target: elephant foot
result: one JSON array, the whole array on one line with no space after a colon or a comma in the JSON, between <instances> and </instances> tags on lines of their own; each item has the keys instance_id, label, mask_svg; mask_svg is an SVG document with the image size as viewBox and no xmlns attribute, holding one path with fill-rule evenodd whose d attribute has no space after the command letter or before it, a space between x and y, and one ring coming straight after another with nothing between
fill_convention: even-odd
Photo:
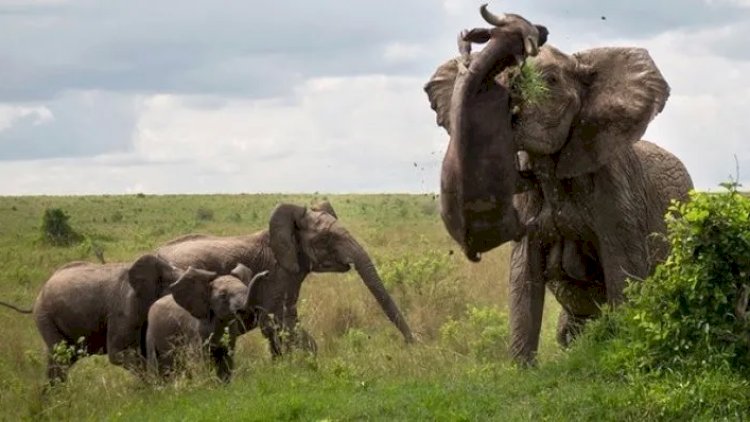
<instances>
[{"instance_id":1,"label":"elephant foot","mask_svg":"<svg viewBox=\"0 0 750 422\"><path fill-rule=\"evenodd\" d=\"M565 310L561 310L558 319L558 325L556 335L556 339L558 343L563 349L567 349L580 334L589 318L576 316L572 315Z\"/></svg>"}]
</instances>

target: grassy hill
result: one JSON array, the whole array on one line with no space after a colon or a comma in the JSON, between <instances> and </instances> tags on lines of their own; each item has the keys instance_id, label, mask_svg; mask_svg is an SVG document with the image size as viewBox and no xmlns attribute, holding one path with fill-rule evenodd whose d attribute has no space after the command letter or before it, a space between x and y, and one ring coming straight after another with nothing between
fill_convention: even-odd
<instances>
[{"instance_id":1,"label":"grassy hill","mask_svg":"<svg viewBox=\"0 0 750 422\"><path fill-rule=\"evenodd\" d=\"M69 382L45 393L43 344L30 317L0 308L0 418L4 420L215 420L226 417L244 420L569 420L687 419L748 418L750 384L721 370L697 374L672 373L633 377L608 364L608 351L587 339L568 352L558 349L553 337L559 307L551 297L546 301L539 368L519 370L506 359L507 315L506 294L509 247L503 246L486 255L480 264L469 263L457 249L442 227L433 195L341 195L329 197L341 220L368 249L386 283L422 342L407 348L396 330L387 320L355 274L312 274L303 285L300 312L303 325L316 337L321 351L316 358L300 354L272 363L264 340L256 330L240 338L236 360L238 368L230 386L214 382L208 369L199 365L169 384L145 384L122 369L109 365L105 357L84 358L71 372ZM72 260L96 260L94 251L103 250L106 261L128 261L172 238L186 233L243 234L264 228L273 205L281 201L308 204L323 196L305 195L153 195L67 197L0 197L0 299L29 307L41 285L58 266ZM51 247L42 242L39 229L45 208L60 207L70 215L70 225L86 238L70 247Z\"/></svg>"}]
</instances>

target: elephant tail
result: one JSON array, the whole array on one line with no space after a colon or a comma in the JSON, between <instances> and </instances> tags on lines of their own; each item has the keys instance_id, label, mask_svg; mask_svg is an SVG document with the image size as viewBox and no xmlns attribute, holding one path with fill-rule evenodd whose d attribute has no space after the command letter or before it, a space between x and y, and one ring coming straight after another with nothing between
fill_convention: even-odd
<instances>
[{"instance_id":1,"label":"elephant tail","mask_svg":"<svg viewBox=\"0 0 750 422\"><path fill-rule=\"evenodd\" d=\"M22 309L15 306L15 305L0 301L0 305L4 306L22 314L29 314L33 313L31 309Z\"/></svg>"}]
</instances>

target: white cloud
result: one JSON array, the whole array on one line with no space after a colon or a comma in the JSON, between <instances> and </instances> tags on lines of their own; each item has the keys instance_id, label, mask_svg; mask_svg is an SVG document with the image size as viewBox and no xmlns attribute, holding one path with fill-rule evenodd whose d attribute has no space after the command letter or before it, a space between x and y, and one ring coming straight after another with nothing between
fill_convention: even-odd
<instances>
[{"instance_id":1,"label":"white cloud","mask_svg":"<svg viewBox=\"0 0 750 422\"><path fill-rule=\"evenodd\" d=\"M217 108L199 107L194 104L216 103L215 99L163 94L145 97L139 100L133 152L75 159L14 162L0 166L0 191L6 194L124 192L143 191L148 193L227 192L389 192L424 192L437 190L440 162L447 139L443 131L435 126L433 116L421 87L422 79L371 75L356 77L322 78L311 79L295 89L293 98L284 100L261 100L227 99Z\"/></svg>"},{"instance_id":2,"label":"white cloud","mask_svg":"<svg viewBox=\"0 0 750 422\"><path fill-rule=\"evenodd\" d=\"M720 5L725 4L733 6L736 6L744 8L750 8L750 0L704 0L706 4L713 5L717 4Z\"/></svg>"},{"instance_id":3,"label":"white cloud","mask_svg":"<svg viewBox=\"0 0 750 422\"><path fill-rule=\"evenodd\" d=\"M75 2L0 0L10 13L0 14L0 25L14 36L0 41L6 73L0 84L5 103L0 109L0 194L133 192L416 191L438 190L440 160L448 138L437 126L422 88L435 66L456 53L455 36L461 29L486 25L478 14L478 6L487 0L459 0L363 3L353 7L347 3L304 4L276 3L264 13L255 13L258 4L227 2L209 7L161 2L107 3L106 7L93 0ZM744 76L750 74L750 57L743 43L750 35L750 27L740 17L747 0L706 0L612 3L577 0L563 3L532 0L509 8L505 2L490 2L490 10L518 12L551 28L550 42L569 52L603 45L634 45L648 47L673 90L665 111L651 125L646 137L675 152L687 165L699 187L713 187L734 169L733 154L737 153L743 170L750 167L748 86Z\"/></svg>"},{"instance_id":4,"label":"white cloud","mask_svg":"<svg viewBox=\"0 0 750 422\"><path fill-rule=\"evenodd\" d=\"M425 47L419 44L396 42L387 45L384 50L383 57L387 62L402 62L417 59L425 55L426 51Z\"/></svg>"},{"instance_id":5,"label":"white cloud","mask_svg":"<svg viewBox=\"0 0 750 422\"><path fill-rule=\"evenodd\" d=\"M30 118L30 123L35 126L44 124L54 120L54 115L47 107L41 106L20 106L8 104L0 104L0 132L1 132L12 127L14 123L22 119Z\"/></svg>"}]
</instances>

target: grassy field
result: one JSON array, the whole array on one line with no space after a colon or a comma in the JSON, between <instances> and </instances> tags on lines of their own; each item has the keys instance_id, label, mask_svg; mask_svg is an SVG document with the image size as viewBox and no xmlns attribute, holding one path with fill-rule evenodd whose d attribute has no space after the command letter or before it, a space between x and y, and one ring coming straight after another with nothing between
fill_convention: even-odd
<instances>
[{"instance_id":1,"label":"grassy field","mask_svg":"<svg viewBox=\"0 0 750 422\"><path fill-rule=\"evenodd\" d=\"M443 228L433 195L342 195L329 197L343 223L368 248L389 288L421 342L407 348L355 274L313 274L302 288L301 320L318 341L321 353L315 358L300 354L272 363L265 342L257 331L241 337L237 353L238 369L230 386L214 382L207 368L198 366L167 385L145 384L100 356L84 359L72 369L69 382L45 393L43 344L30 317L0 308L0 417L4 420L215 420L226 417L244 420L513 420L743 419L750 402L750 387L746 381L720 370L698 374L673 373L635 377L626 375L608 363L608 351L586 339L566 353L553 342L558 306L549 296L546 305L539 368L518 369L506 359L507 317L506 297L508 250L507 245L487 254L479 264L470 263L458 252ZM128 261L176 236L192 232L222 235L250 233L265 227L272 207L280 201L308 204L324 196L241 195L169 196L124 196L56 197L0 197L0 298L29 308L40 286L60 264L79 259L95 261L94 249L101 248L107 261ZM86 237L82 243L67 247L51 247L40 241L40 220L45 208L61 207L69 214L72 227Z\"/></svg>"}]
</instances>

